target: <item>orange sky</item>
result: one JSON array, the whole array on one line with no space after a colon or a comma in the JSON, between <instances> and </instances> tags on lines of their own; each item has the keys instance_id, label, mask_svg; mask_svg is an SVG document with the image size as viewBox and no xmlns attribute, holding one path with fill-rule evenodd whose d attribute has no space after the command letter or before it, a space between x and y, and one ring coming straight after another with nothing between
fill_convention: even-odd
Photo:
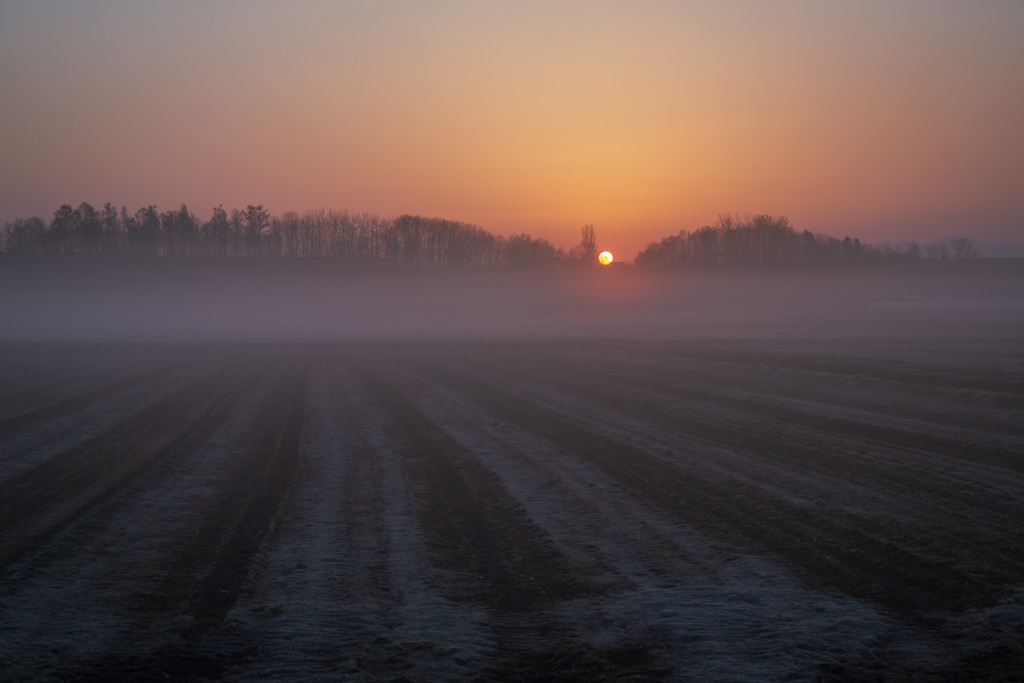
<instances>
[{"instance_id":1,"label":"orange sky","mask_svg":"<svg viewBox=\"0 0 1024 683\"><path fill-rule=\"evenodd\" d=\"M323 207L392 214L411 213L468 221L502 234L525 231L571 247L583 223L594 224L600 245L629 260L648 241L713 222L720 212L786 214L796 227L878 242L963 235L987 241L1024 241L1024 2L697 3L667 2L174 2L170 3L12 1L0 4L0 221L35 214L49 217L60 203L157 204L162 210L185 203L205 220L214 205L264 204L274 212Z\"/></svg>"}]
</instances>

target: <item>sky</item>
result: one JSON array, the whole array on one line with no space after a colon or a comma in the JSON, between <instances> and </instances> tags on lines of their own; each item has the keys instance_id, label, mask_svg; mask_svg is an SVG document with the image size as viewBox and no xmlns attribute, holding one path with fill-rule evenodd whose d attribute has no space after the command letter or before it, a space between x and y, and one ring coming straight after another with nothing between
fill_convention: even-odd
<instances>
[{"instance_id":1,"label":"sky","mask_svg":"<svg viewBox=\"0 0 1024 683\"><path fill-rule=\"evenodd\" d=\"M50 216L60 204L187 206L205 220L213 208L262 204L273 212L326 208L394 215L408 213L471 222L500 234L525 232L572 247L583 224L593 224L600 246L630 259L650 241L712 223L723 213L787 215L794 227L876 243L964 236L991 242L1024 240L1024 2L664 2L290 1L0 0L0 222L32 215Z\"/></svg>"}]
</instances>

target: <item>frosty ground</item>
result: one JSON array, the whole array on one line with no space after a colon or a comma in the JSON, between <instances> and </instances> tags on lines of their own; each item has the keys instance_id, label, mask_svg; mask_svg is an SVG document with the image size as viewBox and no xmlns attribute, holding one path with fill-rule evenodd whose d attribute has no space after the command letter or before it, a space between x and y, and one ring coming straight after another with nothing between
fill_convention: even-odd
<instances>
[{"instance_id":1,"label":"frosty ground","mask_svg":"<svg viewBox=\"0 0 1024 683\"><path fill-rule=\"evenodd\" d=\"M1024 340L1015 335L906 335L871 338L638 340L586 337L543 341L292 345L8 345L0 366L0 677L51 680L206 678L287 680L604 679L734 680L1024 678Z\"/></svg>"}]
</instances>

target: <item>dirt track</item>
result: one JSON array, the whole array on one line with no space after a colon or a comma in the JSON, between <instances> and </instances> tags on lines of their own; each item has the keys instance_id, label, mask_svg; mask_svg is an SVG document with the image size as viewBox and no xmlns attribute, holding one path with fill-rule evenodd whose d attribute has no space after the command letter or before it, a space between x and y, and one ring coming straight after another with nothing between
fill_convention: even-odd
<instances>
[{"instance_id":1,"label":"dirt track","mask_svg":"<svg viewBox=\"0 0 1024 683\"><path fill-rule=\"evenodd\" d=\"M31 351L10 347L0 367L0 564L0 668L3 678L69 680L197 678L268 679L711 679L1024 678L1024 368L1021 339L907 339L795 342L575 340L548 343L366 346L132 348L120 354L70 346Z\"/></svg>"}]
</instances>

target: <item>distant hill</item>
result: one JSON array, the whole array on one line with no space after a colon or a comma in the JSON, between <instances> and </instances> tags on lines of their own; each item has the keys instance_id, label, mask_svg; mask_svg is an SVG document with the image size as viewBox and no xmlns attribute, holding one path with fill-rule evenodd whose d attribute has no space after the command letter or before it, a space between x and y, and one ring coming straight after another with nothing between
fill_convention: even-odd
<instances>
[{"instance_id":1,"label":"distant hill","mask_svg":"<svg viewBox=\"0 0 1024 683\"><path fill-rule=\"evenodd\" d=\"M981 252L982 257L991 258L1024 258L1024 244L1006 243L988 243L968 238L971 246ZM930 246L942 244L949 244L956 240L961 238L954 236L937 240L921 246L923 251Z\"/></svg>"}]
</instances>

